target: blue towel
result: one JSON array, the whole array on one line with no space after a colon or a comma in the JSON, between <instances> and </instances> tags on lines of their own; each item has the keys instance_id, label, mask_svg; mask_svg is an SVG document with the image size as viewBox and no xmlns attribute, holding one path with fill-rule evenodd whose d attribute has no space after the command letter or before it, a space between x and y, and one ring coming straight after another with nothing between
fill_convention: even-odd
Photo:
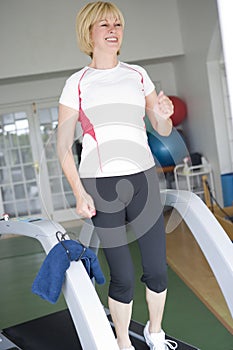
<instances>
[{"instance_id":1,"label":"blue towel","mask_svg":"<svg viewBox=\"0 0 233 350\"><path fill-rule=\"evenodd\" d=\"M62 240L52 248L46 257L32 285L32 292L38 295L42 298L54 304L59 298L64 280L66 271L69 268L71 261L81 260L83 263L90 277L95 279L98 284L105 284L105 278L100 267L98 259L95 253L89 248L87 248L75 240Z\"/></svg>"}]
</instances>

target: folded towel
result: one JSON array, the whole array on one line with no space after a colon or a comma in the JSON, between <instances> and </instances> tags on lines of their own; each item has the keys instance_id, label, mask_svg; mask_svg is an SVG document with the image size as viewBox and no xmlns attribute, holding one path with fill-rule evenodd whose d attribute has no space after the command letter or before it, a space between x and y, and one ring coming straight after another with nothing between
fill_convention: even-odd
<instances>
[{"instance_id":1,"label":"folded towel","mask_svg":"<svg viewBox=\"0 0 233 350\"><path fill-rule=\"evenodd\" d=\"M43 263L32 285L32 292L38 295L42 298L52 303L56 303L60 295L65 276L66 271L70 266L70 262L80 260L82 261L90 277L95 279L98 284L102 284L105 283L105 278L100 267L98 259L94 252L89 248L84 247L82 244L74 240L62 240L50 250Z\"/></svg>"}]
</instances>

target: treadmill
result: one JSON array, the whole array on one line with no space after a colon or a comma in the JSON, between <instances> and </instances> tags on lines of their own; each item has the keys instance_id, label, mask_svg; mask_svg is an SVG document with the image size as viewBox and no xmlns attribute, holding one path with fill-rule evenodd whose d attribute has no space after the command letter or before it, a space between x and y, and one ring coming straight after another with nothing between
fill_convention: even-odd
<instances>
[{"instance_id":1,"label":"treadmill","mask_svg":"<svg viewBox=\"0 0 233 350\"><path fill-rule=\"evenodd\" d=\"M65 281L62 289L67 305L67 309L27 322L4 329L0 332L0 350L80 350L119 350L115 337L113 325L108 311L102 305L95 290L94 286L81 261L72 262L66 273ZM231 288L233 284L233 249L231 241L212 213L198 196L188 191L164 190L161 194L163 204L175 208L186 222L198 243L215 275L232 316L233 316L233 296ZM16 234L29 236L39 240L47 254L57 242L56 233L66 234L65 229L58 223L42 218L21 218L9 219L5 217L0 222L0 234ZM148 350L143 335L144 325L132 320L130 327L130 337L136 350ZM177 341L178 350L198 350L198 348L175 338L168 336L166 338ZM83 230L88 230L84 223Z\"/></svg>"}]
</instances>

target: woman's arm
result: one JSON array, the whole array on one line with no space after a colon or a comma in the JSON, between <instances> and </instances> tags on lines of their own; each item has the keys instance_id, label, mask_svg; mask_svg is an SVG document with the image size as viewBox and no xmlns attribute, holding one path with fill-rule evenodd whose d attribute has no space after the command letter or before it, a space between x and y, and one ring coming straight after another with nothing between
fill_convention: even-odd
<instances>
[{"instance_id":1,"label":"woman's arm","mask_svg":"<svg viewBox=\"0 0 233 350\"><path fill-rule=\"evenodd\" d=\"M73 109L59 103L58 127L57 132L57 150L60 163L64 173L69 183L76 198L76 210L78 214L84 217L91 218L95 213L95 208L94 203L90 195L86 193L79 176L75 162L72 150L76 125L78 118L78 112Z\"/></svg>"},{"instance_id":2,"label":"woman's arm","mask_svg":"<svg viewBox=\"0 0 233 350\"><path fill-rule=\"evenodd\" d=\"M172 121L170 117L173 113L174 112L174 108L172 102L162 91L157 95L155 89L152 93L147 96L146 97L146 112L149 119L151 123L153 128L161 135L163 136L167 136L171 133L172 129Z\"/></svg>"}]
</instances>

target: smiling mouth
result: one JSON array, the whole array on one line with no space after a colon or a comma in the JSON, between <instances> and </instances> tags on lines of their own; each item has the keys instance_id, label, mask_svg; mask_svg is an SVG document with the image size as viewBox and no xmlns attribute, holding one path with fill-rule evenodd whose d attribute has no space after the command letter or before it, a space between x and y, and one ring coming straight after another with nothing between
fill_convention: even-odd
<instances>
[{"instance_id":1,"label":"smiling mouth","mask_svg":"<svg viewBox=\"0 0 233 350\"><path fill-rule=\"evenodd\" d=\"M116 37L109 37L105 39L106 41L111 42L118 42L118 38Z\"/></svg>"}]
</instances>

